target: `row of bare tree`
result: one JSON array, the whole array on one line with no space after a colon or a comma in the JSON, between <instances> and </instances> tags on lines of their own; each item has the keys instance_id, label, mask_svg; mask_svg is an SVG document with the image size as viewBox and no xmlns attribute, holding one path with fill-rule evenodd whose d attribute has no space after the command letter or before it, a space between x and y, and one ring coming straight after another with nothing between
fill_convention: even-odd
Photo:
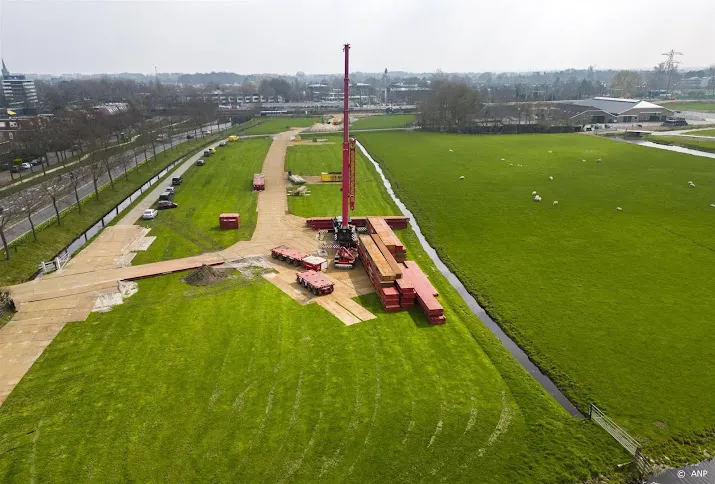
<instances>
[{"instance_id":1,"label":"row of bare tree","mask_svg":"<svg viewBox=\"0 0 715 484\"><path fill-rule=\"evenodd\" d=\"M67 169L48 172L35 183L30 179L24 188L9 196L0 199L0 236L7 259L11 258L6 232L8 228L25 219L29 222L33 238L37 240L36 222L33 218L40 211L51 205L54 209L57 226L62 224L60 201L73 197L78 211L82 212L82 201L81 188L91 183L96 200L100 198L100 180L106 176L113 190L117 176L129 177L129 171L132 166L140 168L139 156L142 152L146 161L157 154L157 143L170 142L170 149L176 149L175 139L178 134L193 131L197 138L201 129L216 118L216 108L199 102L189 105L180 113L170 113L161 120L149 120L145 115L129 112L123 119L99 115L85 118L76 115L66 124L59 124L65 131L78 130L70 139L80 139L78 148L81 158ZM49 146L50 137L45 133L38 138L28 137L22 143L38 142L43 150ZM124 130L126 142L119 147L114 147L113 140L121 140L118 130ZM157 132L168 135L166 140L157 140ZM127 124L127 118L134 124ZM95 122L85 122L86 118ZM131 134L126 134L131 128Z\"/></svg>"}]
</instances>

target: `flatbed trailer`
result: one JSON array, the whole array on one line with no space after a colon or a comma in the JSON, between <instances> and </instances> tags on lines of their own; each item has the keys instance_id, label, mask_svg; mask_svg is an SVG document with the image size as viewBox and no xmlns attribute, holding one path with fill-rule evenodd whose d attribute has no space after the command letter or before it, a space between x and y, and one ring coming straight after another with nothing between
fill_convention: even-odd
<instances>
[{"instance_id":1,"label":"flatbed trailer","mask_svg":"<svg viewBox=\"0 0 715 484\"><path fill-rule=\"evenodd\" d=\"M308 254L284 245L281 245L271 250L272 258L287 262L294 265L299 266L303 266L303 260L307 258Z\"/></svg>"},{"instance_id":2,"label":"flatbed trailer","mask_svg":"<svg viewBox=\"0 0 715 484\"><path fill-rule=\"evenodd\" d=\"M322 274L322 273L311 270L301 271L296 273L296 282L300 284L317 296L331 294L334 290L334 283Z\"/></svg>"}]
</instances>

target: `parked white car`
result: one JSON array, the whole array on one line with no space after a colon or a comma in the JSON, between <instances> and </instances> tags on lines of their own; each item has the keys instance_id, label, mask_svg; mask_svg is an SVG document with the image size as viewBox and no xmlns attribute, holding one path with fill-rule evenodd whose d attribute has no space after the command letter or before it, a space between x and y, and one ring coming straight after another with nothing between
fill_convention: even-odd
<instances>
[{"instance_id":1,"label":"parked white car","mask_svg":"<svg viewBox=\"0 0 715 484\"><path fill-rule=\"evenodd\" d=\"M174 186L168 186L165 191L172 192L170 193L175 193L176 191Z\"/></svg>"},{"instance_id":2,"label":"parked white car","mask_svg":"<svg viewBox=\"0 0 715 484\"><path fill-rule=\"evenodd\" d=\"M148 220L155 219L159 212L155 209L148 209L143 212L142 219Z\"/></svg>"},{"instance_id":3,"label":"parked white car","mask_svg":"<svg viewBox=\"0 0 715 484\"><path fill-rule=\"evenodd\" d=\"M23 162L21 165L21 169L26 170L32 169L31 168L31 164L27 162Z\"/></svg>"}]
</instances>

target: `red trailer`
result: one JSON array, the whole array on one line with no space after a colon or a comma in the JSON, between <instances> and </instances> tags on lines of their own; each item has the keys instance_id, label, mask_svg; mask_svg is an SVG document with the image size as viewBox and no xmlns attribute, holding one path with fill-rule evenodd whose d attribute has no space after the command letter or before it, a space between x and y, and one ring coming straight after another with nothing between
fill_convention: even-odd
<instances>
[{"instance_id":1,"label":"red trailer","mask_svg":"<svg viewBox=\"0 0 715 484\"><path fill-rule=\"evenodd\" d=\"M219 223L221 229L236 229L240 228L240 214L236 213L223 213L219 215Z\"/></svg>"},{"instance_id":2,"label":"red trailer","mask_svg":"<svg viewBox=\"0 0 715 484\"><path fill-rule=\"evenodd\" d=\"M303 265L303 259L307 258L309 255L300 251L284 245L281 245L271 250L272 258L287 262L294 265L299 266Z\"/></svg>"},{"instance_id":3,"label":"red trailer","mask_svg":"<svg viewBox=\"0 0 715 484\"><path fill-rule=\"evenodd\" d=\"M254 174L253 185L253 190L256 191L260 191L265 190L265 179L264 174L260 173L258 174Z\"/></svg>"},{"instance_id":4,"label":"red trailer","mask_svg":"<svg viewBox=\"0 0 715 484\"><path fill-rule=\"evenodd\" d=\"M296 282L302 285L309 290L316 296L329 294L333 292L334 288L334 283L327 278L322 273L311 270L307 270L305 271L296 273Z\"/></svg>"}]
</instances>

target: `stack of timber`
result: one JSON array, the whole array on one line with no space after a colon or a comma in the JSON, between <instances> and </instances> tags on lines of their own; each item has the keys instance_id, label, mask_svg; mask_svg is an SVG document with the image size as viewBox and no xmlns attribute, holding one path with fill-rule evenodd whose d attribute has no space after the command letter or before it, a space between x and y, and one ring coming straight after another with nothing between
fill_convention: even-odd
<instances>
[{"instance_id":1,"label":"stack of timber","mask_svg":"<svg viewBox=\"0 0 715 484\"><path fill-rule=\"evenodd\" d=\"M436 299L438 293L415 262L403 260L406 253L405 248L389 228L371 217L368 220L369 228L372 233L360 235L358 241L358 253L368 275L386 311L391 312L414 307L416 302L427 317L431 324L444 324L446 320L444 315L443 308ZM395 257L396 252L403 259L402 263L398 262ZM385 243L387 239L390 246ZM392 245L393 251L389 250Z\"/></svg>"},{"instance_id":2,"label":"stack of timber","mask_svg":"<svg viewBox=\"0 0 715 484\"><path fill-rule=\"evenodd\" d=\"M436 299L438 292L431 284L426 276L414 261L404 261L403 278L415 288L417 302L420 307L427 316L430 324L443 324L447 321L444 315L443 308Z\"/></svg>"},{"instance_id":3,"label":"stack of timber","mask_svg":"<svg viewBox=\"0 0 715 484\"><path fill-rule=\"evenodd\" d=\"M292 183L298 185L302 185L306 183L305 179L299 175L291 174L288 178Z\"/></svg>"},{"instance_id":4,"label":"stack of timber","mask_svg":"<svg viewBox=\"0 0 715 484\"><path fill-rule=\"evenodd\" d=\"M379 238L393 256L397 262L404 262L406 259L406 251L404 246L394 233L391 228L383 218L379 217L368 217L367 222L369 231L373 236L374 239Z\"/></svg>"}]
</instances>

